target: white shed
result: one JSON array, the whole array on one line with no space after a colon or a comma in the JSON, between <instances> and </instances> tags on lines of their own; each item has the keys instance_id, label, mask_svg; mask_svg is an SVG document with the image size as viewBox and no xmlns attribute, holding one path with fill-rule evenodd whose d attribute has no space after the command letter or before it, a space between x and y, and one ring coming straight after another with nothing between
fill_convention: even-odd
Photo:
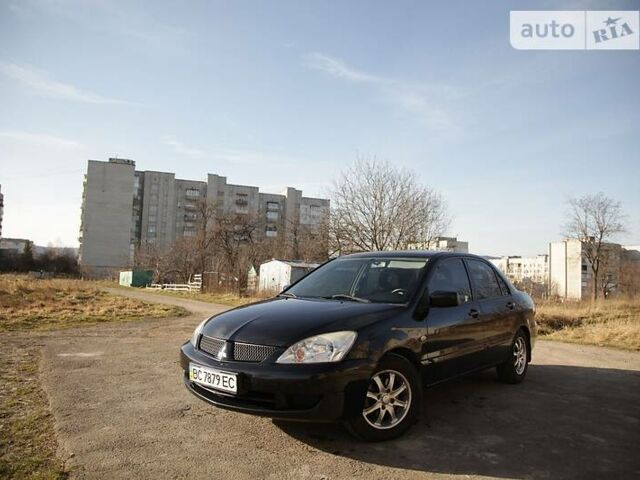
<instances>
[{"instance_id":1,"label":"white shed","mask_svg":"<svg viewBox=\"0 0 640 480\"><path fill-rule=\"evenodd\" d=\"M294 260L289 260L273 259L260 265L259 274L259 291L265 291L280 292L284 287L293 283L310 271L316 268L320 264L316 263L310 263Z\"/></svg>"}]
</instances>

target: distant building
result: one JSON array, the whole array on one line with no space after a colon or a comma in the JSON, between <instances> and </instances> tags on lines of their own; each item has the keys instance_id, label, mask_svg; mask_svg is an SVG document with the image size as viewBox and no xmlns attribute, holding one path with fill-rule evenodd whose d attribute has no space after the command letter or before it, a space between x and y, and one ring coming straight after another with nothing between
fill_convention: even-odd
<instances>
[{"instance_id":1,"label":"distant building","mask_svg":"<svg viewBox=\"0 0 640 480\"><path fill-rule=\"evenodd\" d=\"M0 239L2 236L2 224L3 216L4 200L4 196L1 192L1 184L0 187Z\"/></svg>"},{"instance_id":2,"label":"distant building","mask_svg":"<svg viewBox=\"0 0 640 480\"><path fill-rule=\"evenodd\" d=\"M9 238L2 238L0 241L0 250L8 254L21 255L25 250L28 244L32 244L33 245L31 241L27 239Z\"/></svg>"},{"instance_id":3,"label":"distant building","mask_svg":"<svg viewBox=\"0 0 640 480\"><path fill-rule=\"evenodd\" d=\"M468 242L460 241L455 237L449 237L439 236L427 242L417 242L413 243L408 246L408 250L431 250L452 252L459 253L469 253L469 246Z\"/></svg>"},{"instance_id":4,"label":"distant building","mask_svg":"<svg viewBox=\"0 0 640 480\"><path fill-rule=\"evenodd\" d=\"M259 187L229 184L225 177L209 173L206 181L176 179L174 173L136 170L134 160L111 158L108 162L89 160L84 185L80 233L80 264L89 274L98 275L131 265L135 249L138 245L154 245L162 249L170 247L177 239L196 235L199 224L198 202L204 198L216 207L216 215L233 214L253 216L261 221L257 239L271 239L280 243L291 236L294 229L303 226L311 230L317 229L329 216L329 200L302 196L302 191L289 187L280 195L259 192Z\"/></svg>"},{"instance_id":5,"label":"distant building","mask_svg":"<svg viewBox=\"0 0 640 480\"><path fill-rule=\"evenodd\" d=\"M273 260L261 264L259 270L259 291L281 291L284 287L293 283L306 274L317 267L319 263L310 263L293 260L289 260L271 259Z\"/></svg>"},{"instance_id":6,"label":"distant building","mask_svg":"<svg viewBox=\"0 0 640 480\"><path fill-rule=\"evenodd\" d=\"M590 263L585 254L585 243L576 239L569 239L561 241L551 242L549 246L549 293L562 298L579 300L591 297L593 290L593 277ZM615 291L619 283L623 258L621 245L613 243L607 243L603 246L601 266L599 274L600 292L606 290Z\"/></svg>"},{"instance_id":7,"label":"distant building","mask_svg":"<svg viewBox=\"0 0 640 480\"><path fill-rule=\"evenodd\" d=\"M536 256L530 257L515 256L493 257L488 258L491 262L514 282L531 282L539 284L546 284L548 280L549 268L549 255L545 254L541 254Z\"/></svg>"}]
</instances>

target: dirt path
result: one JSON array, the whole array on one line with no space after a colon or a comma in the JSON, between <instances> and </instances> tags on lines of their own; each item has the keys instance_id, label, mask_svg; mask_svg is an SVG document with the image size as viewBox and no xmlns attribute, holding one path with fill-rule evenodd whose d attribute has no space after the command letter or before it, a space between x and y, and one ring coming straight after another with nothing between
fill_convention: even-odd
<instances>
[{"instance_id":1,"label":"dirt path","mask_svg":"<svg viewBox=\"0 0 640 480\"><path fill-rule=\"evenodd\" d=\"M131 292L114 289L114 293L184 306L195 313L188 317L66 331L44 338L43 377L57 423L59 441L74 475L81 478L199 478L348 479L447 478L461 475L506 478L637 478L640 472L637 449L640 444L640 354L609 349L539 341L527 380L520 386L499 385L491 371L428 390L425 395L425 411L420 422L403 439L383 444L366 444L353 440L337 425L285 424L219 410L196 399L183 388L178 361L179 345L187 339L200 319L225 307L144 292Z\"/></svg>"}]
</instances>

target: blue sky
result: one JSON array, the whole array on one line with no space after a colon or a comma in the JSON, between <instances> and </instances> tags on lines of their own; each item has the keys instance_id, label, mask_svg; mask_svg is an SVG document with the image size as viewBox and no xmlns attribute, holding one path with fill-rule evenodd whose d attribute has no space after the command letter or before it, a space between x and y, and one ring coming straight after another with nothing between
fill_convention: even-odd
<instances>
[{"instance_id":1,"label":"blue sky","mask_svg":"<svg viewBox=\"0 0 640 480\"><path fill-rule=\"evenodd\" d=\"M636 51L517 51L509 43L509 9L638 9L638 2L441 2L325 1L144 2L97 0L4 0L0 5L0 182L5 198L4 236L30 238L41 244L77 245L83 172L88 158L102 160L114 155L136 160L138 169L173 171L181 178L206 179L206 172L227 175L229 182L258 185L265 191L279 192L289 184L312 196L324 195L336 174L359 155L375 156L416 171L421 181L443 193L454 219L449 233L470 242L472 252L484 254L532 254L545 252L549 241L560 237L566 198L600 191L621 201L629 219L629 233L619 240L640 244L639 134L640 116L640 53Z\"/></svg>"}]
</instances>

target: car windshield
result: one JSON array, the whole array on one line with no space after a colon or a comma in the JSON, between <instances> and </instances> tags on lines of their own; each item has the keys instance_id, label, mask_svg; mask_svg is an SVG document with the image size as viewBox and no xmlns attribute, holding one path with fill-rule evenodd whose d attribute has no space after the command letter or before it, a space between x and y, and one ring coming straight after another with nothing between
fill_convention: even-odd
<instances>
[{"instance_id":1,"label":"car windshield","mask_svg":"<svg viewBox=\"0 0 640 480\"><path fill-rule=\"evenodd\" d=\"M406 303L415 290L427 263L427 258L362 258L358 257L334 260L312 272L300 281L287 290L285 294L294 295L300 297L329 298L343 300L389 303Z\"/></svg>"}]
</instances>

